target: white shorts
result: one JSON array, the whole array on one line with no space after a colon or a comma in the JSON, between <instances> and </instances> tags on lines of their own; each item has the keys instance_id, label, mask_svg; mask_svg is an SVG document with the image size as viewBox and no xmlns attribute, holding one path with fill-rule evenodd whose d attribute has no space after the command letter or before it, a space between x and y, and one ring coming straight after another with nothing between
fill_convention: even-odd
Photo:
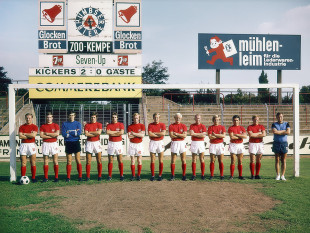
<instances>
[{"instance_id":1,"label":"white shorts","mask_svg":"<svg viewBox=\"0 0 310 233\"><path fill-rule=\"evenodd\" d=\"M100 142L101 141L88 141L86 142L86 146L85 148L86 152L91 154L93 153L98 154L96 153L102 152L102 148Z\"/></svg>"},{"instance_id":2,"label":"white shorts","mask_svg":"<svg viewBox=\"0 0 310 233\"><path fill-rule=\"evenodd\" d=\"M171 153L180 154L186 152L186 145L185 141L172 141L171 144Z\"/></svg>"},{"instance_id":3,"label":"white shorts","mask_svg":"<svg viewBox=\"0 0 310 233\"><path fill-rule=\"evenodd\" d=\"M131 143L130 141L129 145L128 152L127 152L129 156L142 156L144 152L143 144L141 143Z\"/></svg>"},{"instance_id":4,"label":"white shorts","mask_svg":"<svg viewBox=\"0 0 310 233\"><path fill-rule=\"evenodd\" d=\"M209 150L210 154L216 155L220 155L224 154L224 149L225 151L224 144L222 143L218 143L216 144L210 144Z\"/></svg>"},{"instance_id":5,"label":"white shorts","mask_svg":"<svg viewBox=\"0 0 310 233\"><path fill-rule=\"evenodd\" d=\"M23 155L30 156L34 154L36 154L36 148L35 143L21 143L19 150L20 151L20 155Z\"/></svg>"},{"instance_id":6,"label":"white shorts","mask_svg":"<svg viewBox=\"0 0 310 233\"><path fill-rule=\"evenodd\" d=\"M264 143L262 142L260 143L249 143L249 153L252 154L263 154L264 152Z\"/></svg>"},{"instance_id":7,"label":"white shorts","mask_svg":"<svg viewBox=\"0 0 310 233\"><path fill-rule=\"evenodd\" d=\"M42 147L42 154L47 156L52 155L58 154L59 150L58 147L58 143L56 142L43 142Z\"/></svg>"},{"instance_id":8,"label":"white shorts","mask_svg":"<svg viewBox=\"0 0 310 233\"><path fill-rule=\"evenodd\" d=\"M114 142L110 141L108 143L108 147L107 151L108 155L118 155L123 154L123 148L122 141L118 142Z\"/></svg>"},{"instance_id":9,"label":"white shorts","mask_svg":"<svg viewBox=\"0 0 310 233\"><path fill-rule=\"evenodd\" d=\"M230 143L229 146L228 151L233 154L242 154L246 151L245 150L243 143Z\"/></svg>"},{"instance_id":10,"label":"white shorts","mask_svg":"<svg viewBox=\"0 0 310 233\"><path fill-rule=\"evenodd\" d=\"M150 153L159 153L163 152L165 148L164 147L163 140L156 141L152 140L150 140L149 149Z\"/></svg>"},{"instance_id":11,"label":"white shorts","mask_svg":"<svg viewBox=\"0 0 310 233\"><path fill-rule=\"evenodd\" d=\"M204 141L193 141L191 142L190 151L194 154L200 154L204 152L205 152L205 145Z\"/></svg>"}]
</instances>

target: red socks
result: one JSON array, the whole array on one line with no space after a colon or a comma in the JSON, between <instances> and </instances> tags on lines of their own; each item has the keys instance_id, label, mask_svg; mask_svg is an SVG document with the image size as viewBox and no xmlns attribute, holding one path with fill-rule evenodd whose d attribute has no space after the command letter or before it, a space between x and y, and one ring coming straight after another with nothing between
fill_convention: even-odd
<instances>
[{"instance_id":1,"label":"red socks","mask_svg":"<svg viewBox=\"0 0 310 233\"><path fill-rule=\"evenodd\" d=\"M205 162L201 163L201 175L204 176L205 172L205 163L203 163Z\"/></svg>"},{"instance_id":2,"label":"red socks","mask_svg":"<svg viewBox=\"0 0 310 233\"><path fill-rule=\"evenodd\" d=\"M223 175L224 171L224 164L223 163L219 163L220 176L225 176Z\"/></svg>"},{"instance_id":3,"label":"red socks","mask_svg":"<svg viewBox=\"0 0 310 233\"><path fill-rule=\"evenodd\" d=\"M135 175L135 165L131 165L131 170L133 178Z\"/></svg>"},{"instance_id":4,"label":"red socks","mask_svg":"<svg viewBox=\"0 0 310 233\"><path fill-rule=\"evenodd\" d=\"M142 165L143 164L139 165L138 166L138 176L140 176L141 175Z\"/></svg>"},{"instance_id":5,"label":"red socks","mask_svg":"<svg viewBox=\"0 0 310 233\"><path fill-rule=\"evenodd\" d=\"M256 163L256 175L259 175L260 170L261 166L261 163Z\"/></svg>"},{"instance_id":6,"label":"red socks","mask_svg":"<svg viewBox=\"0 0 310 233\"><path fill-rule=\"evenodd\" d=\"M120 176L123 176L123 163L119 163L119 166Z\"/></svg>"},{"instance_id":7,"label":"red socks","mask_svg":"<svg viewBox=\"0 0 310 233\"><path fill-rule=\"evenodd\" d=\"M48 179L48 172L49 166L48 165L44 165L43 167L44 171L44 178L47 179Z\"/></svg>"},{"instance_id":8,"label":"red socks","mask_svg":"<svg viewBox=\"0 0 310 233\"><path fill-rule=\"evenodd\" d=\"M82 178L82 164L77 164L78 177L81 178Z\"/></svg>"},{"instance_id":9,"label":"red socks","mask_svg":"<svg viewBox=\"0 0 310 233\"><path fill-rule=\"evenodd\" d=\"M195 176L196 176L196 163L192 162L192 175Z\"/></svg>"},{"instance_id":10,"label":"red socks","mask_svg":"<svg viewBox=\"0 0 310 233\"><path fill-rule=\"evenodd\" d=\"M254 176L255 163L254 165L254 163L250 163L250 171L252 176Z\"/></svg>"},{"instance_id":11,"label":"red socks","mask_svg":"<svg viewBox=\"0 0 310 233\"><path fill-rule=\"evenodd\" d=\"M210 176L213 177L214 176L214 172L215 164L211 162L210 165Z\"/></svg>"},{"instance_id":12,"label":"red socks","mask_svg":"<svg viewBox=\"0 0 310 233\"><path fill-rule=\"evenodd\" d=\"M67 164L66 169L67 174L67 178L70 179L71 177L71 175L72 165Z\"/></svg>"},{"instance_id":13,"label":"red socks","mask_svg":"<svg viewBox=\"0 0 310 233\"><path fill-rule=\"evenodd\" d=\"M113 178L112 177L112 175L113 163L108 163L108 171L109 177Z\"/></svg>"},{"instance_id":14,"label":"red socks","mask_svg":"<svg viewBox=\"0 0 310 233\"><path fill-rule=\"evenodd\" d=\"M186 175L186 164L182 164L183 177L184 176Z\"/></svg>"},{"instance_id":15,"label":"red socks","mask_svg":"<svg viewBox=\"0 0 310 233\"><path fill-rule=\"evenodd\" d=\"M59 167L59 165L54 165L54 167L55 179L58 179Z\"/></svg>"},{"instance_id":16,"label":"red socks","mask_svg":"<svg viewBox=\"0 0 310 233\"><path fill-rule=\"evenodd\" d=\"M36 173L36 166L31 166L32 179L35 179Z\"/></svg>"},{"instance_id":17,"label":"red socks","mask_svg":"<svg viewBox=\"0 0 310 233\"><path fill-rule=\"evenodd\" d=\"M102 163L100 163L98 164L97 165L98 177L102 177Z\"/></svg>"},{"instance_id":18,"label":"red socks","mask_svg":"<svg viewBox=\"0 0 310 233\"><path fill-rule=\"evenodd\" d=\"M234 174L235 166L236 165L232 164L230 166L230 174L233 178Z\"/></svg>"},{"instance_id":19,"label":"red socks","mask_svg":"<svg viewBox=\"0 0 310 233\"><path fill-rule=\"evenodd\" d=\"M151 171L151 176L155 176L155 163L151 163L150 165Z\"/></svg>"},{"instance_id":20,"label":"red socks","mask_svg":"<svg viewBox=\"0 0 310 233\"><path fill-rule=\"evenodd\" d=\"M159 163L159 176L163 176L162 175L164 164L163 163Z\"/></svg>"},{"instance_id":21,"label":"red socks","mask_svg":"<svg viewBox=\"0 0 310 233\"><path fill-rule=\"evenodd\" d=\"M26 174L26 166L21 166L21 176L25 176Z\"/></svg>"},{"instance_id":22,"label":"red socks","mask_svg":"<svg viewBox=\"0 0 310 233\"><path fill-rule=\"evenodd\" d=\"M90 178L90 174L91 166L90 164L86 164L86 177L89 178Z\"/></svg>"},{"instance_id":23,"label":"red socks","mask_svg":"<svg viewBox=\"0 0 310 233\"><path fill-rule=\"evenodd\" d=\"M239 176L242 176L242 165L238 165Z\"/></svg>"},{"instance_id":24,"label":"red socks","mask_svg":"<svg viewBox=\"0 0 310 233\"><path fill-rule=\"evenodd\" d=\"M175 176L175 164L171 164L171 175L174 176Z\"/></svg>"}]
</instances>

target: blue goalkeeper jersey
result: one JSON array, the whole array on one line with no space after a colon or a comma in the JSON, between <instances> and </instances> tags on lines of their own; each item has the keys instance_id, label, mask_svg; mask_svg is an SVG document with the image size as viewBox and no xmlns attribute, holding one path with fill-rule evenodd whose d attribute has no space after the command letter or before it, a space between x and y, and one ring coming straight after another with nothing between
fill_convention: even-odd
<instances>
[{"instance_id":1,"label":"blue goalkeeper jersey","mask_svg":"<svg viewBox=\"0 0 310 233\"><path fill-rule=\"evenodd\" d=\"M290 126L288 122L284 122L281 124L277 122L276 122L272 124L272 128L276 128L278 131L283 130L288 130L286 129L291 127ZM274 142L287 142L287 135L280 135L274 134Z\"/></svg>"},{"instance_id":2,"label":"blue goalkeeper jersey","mask_svg":"<svg viewBox=\"0 0 310 233\"><path fill-rule=\"evenodd\" d=\"M80 138L80 134L81 136L82 130L81 123L77 121L72 121L74 122L68 121L67 121L62 124L62 126L61 131L65 141L78 141Z\"/></svg>"}]
</instances>

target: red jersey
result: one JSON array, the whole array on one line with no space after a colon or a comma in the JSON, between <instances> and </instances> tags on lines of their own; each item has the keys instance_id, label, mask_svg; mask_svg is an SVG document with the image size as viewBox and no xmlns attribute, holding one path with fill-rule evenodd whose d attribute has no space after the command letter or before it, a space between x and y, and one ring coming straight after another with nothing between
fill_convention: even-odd
<instances>
[{"instance_id":1,"label":"red jersey","mask_svg":"<svg viewBox=\"0 0 310 233\"><path fill-rule=\"evenodd\" d=\"M235 134L241 134L246 132L245 128L239 125L240 126L233 126L229 127L228 132L229 133L233 132ZM231 139L230 142L233 143L242 143L243 141L242 137L241 139Z\"/></svg>"},{"instance_id":2,"label":"red jersey","mask_svg":"<svg viewBox=\"0 0 310 233\"><path fill-rule=\"evenodd\" d=\"M123 123L118 122L116 123L111 123L107 125L107 130L115 131L119 131L124 130L124 126ZM109 136L109 141L116 142L122 141L122 136Z\"/></svg>"},{"instance_id":3,"label":"red jersey","mask_svg":"<svg viewBox=\"0 0 310 233\"><path fill-rule=\"evenodd\" d=\"M29 124L24 124L19 127L19 132L24 133L29 133L38 132L38 127L36 125L32 124L28 125ZM22 143L33 143L35 142L35 138L30 138L32 139L28 138L30 139L22 139Z\"/></svg>"},{"instance_id":4,"label":"red jersey","mask_svg":"<svg viewBox=\"0 0 310 233\"><path fill-rule=\"evenodd\" d=\"M92 132L97 131L100 129L102 129L102 124L98 122L94 123L87 123L84 128L84 131ZM100 139L100 135L98 135L94 137L87 137L87 141L99 141Z\"/></svg>"},{"instance_id":5,"label":"red jersey","mask_svg":"<svg viewBox=\"0 0 310 233\"><path fill-rule=\"evenodd\" d=\"M266 128L262 125L258 124L259 125L252 125L248 126L247 131L247 132L252 131L253 133L257 133L261 132L262 133L265 129ZM259 143L263 141L263 138L254 138L250 137L249 142L254 143Z\"/></svg>"},{"instance_id":6,"label":"red jersey","mask_svg":"<svg viewBox=\"0 0 310 233\"><path fill-rule=\"evenodd\" d=\"M208 134L212 134L214 132L216 134L222 134L226 132L226 130L224 126L220 125L213 125L208 127ZM218 138L214 139L210 139L210 143L213 144L223 143L223 138Z\"/></svg>"},{"instance_id":7,"label":"red jersey","mask_svg":"<svg viewBox=\"0 0 310 233\"><path fill-rule=\"evenodd\" d=\"M148 131L155 133L157 133L162 132L166 130L166 128L165 124L160 122L157 124L153 122L148 125ZM156 141L163 140L164 136L160 136L162 137L150 137L150 139Z\"/></svg>"},{"instance_id":8,"label":"red jersey","mask_svg":"<svg viewBox=\"0 0 310 233\"><path fill-rule=\"evenodd\" d=\"M139 123L137 124L132 124L127 127L127 132L130 133L128 132L141 133L139 132L143 131L145 132L145 128L144 124ZM135 138L130 138L130 142L135 143L141 143L143 139L144 138L138 137L133 137Z\"/></svg>"},{"instance_id":9,"label":"red jersey","mask_svg":"<svg viewBox=\"0 0 310 233\"><path fill-rule=\"evenodd\" d=\"M185 124L179 123L181 124L174 123L170 125L169 128L169 132L173 132L177 133L182 134L185 132L187 132L187 128ZM173 138L172 141L182 141L185 139L183 138Z\"/></svg>"},{"instance_id":10,"label":"red jersey","mask_svg":"<svg viewBox=\"0 0 310 233\"><path fill-rule=\"evenodd\" d=\"M197 124L195 123L190 125L190 130L193 130L195 134L196 133L200 133L207 132L206 126L202 124ZM204 141L204 138L201 138L193 136L191 137L192 141Z\"/></svg>"},{"instance_id":11,"label":"red jersey","mask_svg":"<svg viewBox=\"0 0 310 233\"><path fill-rule=\"evenodd\" d=\"M40 132L55 133L56 133L57 129L59 132L60 128L59 125L55 123L50 123L52 124L45 124L41 125L40 130ZM46 139L43 139L43 142L56 142L57 140L57 138L50 138Z\"/></svg>"}]
</instances>

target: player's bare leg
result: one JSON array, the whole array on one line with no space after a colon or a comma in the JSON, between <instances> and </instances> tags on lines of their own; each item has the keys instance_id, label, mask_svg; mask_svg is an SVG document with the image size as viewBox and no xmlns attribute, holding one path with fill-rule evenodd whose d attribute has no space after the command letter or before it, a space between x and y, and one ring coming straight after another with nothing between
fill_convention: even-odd
<instances>
[{"instance_id":1,"label":"player's bare leg","mask_svg":"<svg viewBox=\"0 0 310 233\"><path fill-rule=\"evenodd\" d=\"M98 176L98 181L101 181L102 179L102 160L101 156L102 158L102 153L100 152L99 151L96 155L97 166Z\"/></svg>"},{"instance_id":2,"label":"player's bare leg","mask_svg":"<svg viewBox=\"0 0 310 233\"><path fill-rule=\"evenodd\" d=\"M216 159L215 158L216 155L212 154L210 154L210 178L208 179L212 180L214 176L215 162Z\"/></svg>"},{"instance_id":3,"label":"player's bare leg","mask_svg":"<svg viewBox=\"0 0 310 233\"><path fill-rule=\"evenodd\" d=\"M54 170L55 177L54 182L58 182L59 165L58 164L58 153L53 155Z\"/></svg>"},{"instance_id":4,"label":"player's bare leg","mask_svg":"<svg viewBox=\"0 0 310 233\"><path fill-rule=\"evenodd\" d=\"M239 154L237 154L238 160L238 166L239 178L240 180L244 180L243 176L242 175L243 166L242 165L243 153Z\"/></svg>"},{"instance_id":5,"label":"player's bare leg","mask_svg":"<svg viewBox=\"0 0 310 233\"><path fill-rule=\"evenodd\" d=\"M251 153L250 154L250 165L249 163L250 167L251 179L255 179L254 173L255 171L255 154Z\"/></svg>"},{"instance_id":6,"label":"player's bare leg","mask_svg":"<svg viewBox=\"0 0 310 233\"><path fill-rule=\"evenodd\" d=\"M72 162L72 154L66 154L67 160L67 164L66 169L67 175L66 182L70 182L71 178Z\"/></svg>"},{"instance_id":7,"label":"player's bare leg","mask_svg":"<svg viewBox=\"0 0 310 233\"><path fill-rule=\"evenodd\" d=\"M113 163L114 158L113 155L108 155L108 179L107 177L108 181L112 179L112 175Z\"/></svg>"},{"instance_id":8,"label":"player's bare leg","mask_svg":"<svg viewBox=\"0 0 310 233\"><path fill-rule=\"evenodd\" d=\"M92 158L91 155L93 154L86 152L86 181L89 181L90 179L91 163Z\"/></svg>"},{"instance_id":9,"label":"player's bare leg","mask_svg":"<svg viewBox=\"0 0 310 233\"><path fill-rule=\"evenodd\" d=\"M224 163L223 165L224 154L220 154L222 155L218 155L218 159L220 174L220 179L223 180L224 178Z\"/></svg>"},{"instance_id":10,"label":"player's bare leg","mask_svg":"<svg viewBox=\"0 0 310 233\"><path fill-rule=\"evenodd\" d=\"M32 182L35 182L33 183L37 182L35 178L36 174L36 154L34 154L30 156L31 171L32 175Z\"/></svg>"},{"instance_id":11,"label":"player's bare leg","mask_svg":"<svg viewBox=\"0 0 310 233\"><path fill-rule=\"evenodd\" d=\"M124 180L123 171L123 167L122 154L119 154L117 157L119 167L120 175L120 180L123 181Z\"/></svg>"},{"instance_id":12,"label":"player's bare leg","mask_svg":"<svg viewBox=\"0 0 310 233\"><path fill-rule=\"evenodd\" d=\"M197 159L196 158L197 154L193 153L192 154L192 175L191 180L195 180L196 178L196 167Z\"/></svg>"},{"instance_id":13,"label":"player's bare leg","mask_svg":"<svg viewBox=\"0 0 310 233\"><path fill-rule=\"evenodd\" d=\"M132 175L131 180L132 182L135 178L135 157L134 156L130 156L131 160L131 169Z\"/></svg>"},{"instance_id":14,"label":"player's bare leg","mask_svg":"<svg viewBox=\"0 0 310 233\"><path fill-rule=\"evenodd\" d=\"M286 161L287 153L283 154L282 154L281 158L280 156L281 164L281 178L282 180L286 180L284 174L285 176L286 166Z\"/></svg>"},{"instance_id":15,"label":"player's bare leg","mask_svg":"<svg viewBox=\"0 0 310 233\"><path fill-rule=\"evenodd\" d=\"M172 153L171 154L171 180L174 180L175 178L175 163L177 155L178 154Z\"/></svg>"},{"instance_id":16,"label":"player's bare leg","mask_svg":"<svg viewBox=\"0 0 310 233\"><path fill-rule=\"evenodd\" d=\"M138 156L137 157L138 169L137 180L140 181L141 180L141 176L142 164L142 155Z\"/></svg>"},{"instance_id":17,"label":"player's bare leg","mask_svg":"<svg viewBox=\"0 0 310 233\"><path fill-rule=\"evenodd\" d=\"M231 157L230 172L230 178L228 179L233 179L235 167L235 159L236 155L231 153Z\"/></svg>"},{"instance_id":18,"label":"player's bare leg","mask_svg":"<svg viewBox=\"0 0 310 233\"><path fill-rule=\"evenodd\" d=\"M255 169L256 167L255 172L255 179L261 179L259 175L260 170L261 166L261 160L263 155L261 154L257 154L256 157L256 164Z\"/></svg>"},{"instance_id":19,"label":"player's bare leg","mask_svg":"<svg viewBox=\"0 0 310 233\"><path fill-rule=\"evenodd\" d=\"M82 181L82 166L80 158L80 152L77 152L75 155L75 160L77 165L78 177L78 181Z\"/></svg>"},{"instance_id":20,"label":"player's bare leg","mask_svg":"<svg viewBox=\"0 0 310 233\"><path fill-rule=\"evenodd\" d=\"M185 181L186 179L186 152L184 152L180 154L181 161L182 163L182 174L183 172L182 176L182 180Z\"/></svg>"},{"instance_id":21,"label":"player's bare leg","mask_svg":"<svg viewBox=\"0 0 310 233\"><path fill-rule=\"evenodd\" d=\"M48 164L49 160L49 156L47 155L43 155L43 163L44 163L43 167L44 173L44 177L43 182L48 182L48 172L49 168Z\"/></svg>"},{"instance_id":22,"label":"player's bare leg","mask_svg":"<svg viewBox=\"0 0 310 233\"><path fill-rule=\"evenodd\" d=\"M151 175L151 179L149 180L154 181L155 179L155 163L156 153L154 153L150 152L151 161L150 165Z\"/></svg>"},{"instance_id":23,"label":"player's bare leg","mask_svg":"<svg viewBox=\"0 0 310 233\"><path fill-rule=\"evenodd\" d=\"M280 154L276 153L275 156L275 168L277 176L276 175L276 180L280 180Z\"/></svg>"}]
</instances>

